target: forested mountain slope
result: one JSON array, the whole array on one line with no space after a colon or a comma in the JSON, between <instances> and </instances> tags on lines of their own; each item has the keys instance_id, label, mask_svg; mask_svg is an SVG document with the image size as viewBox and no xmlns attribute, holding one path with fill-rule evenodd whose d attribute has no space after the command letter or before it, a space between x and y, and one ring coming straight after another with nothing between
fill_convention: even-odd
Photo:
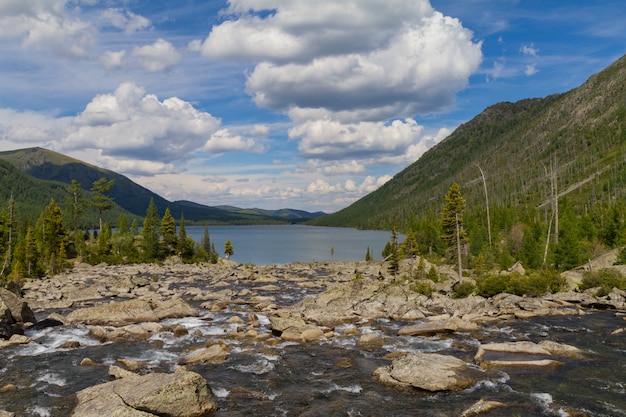
<instances>
[{"instance_id":1,"label":"forested mountain slope","mask_svg":"<svg viewBox=\"0 0 626 417\"><path fill-rule=\"evenodd\" d=\"M36 219L45 205L53 198L62 206L69 195L66 189L73 179L77 180L85 192L87 199L94 182L104 177L108 180L116 180L113 188L106 194L114 199L117 208L105 213L105 221L114 225L121 212L125 212L131 216L144 217L151 198L162 216L168 206L173 216L178 220L182 214L187 222L209 223L244 224L303 221L322 215L296 211L290 212L291 216L284 216L280 211L268 212L252 209L227 210L185 201L171 202L122 175L46 149L36 147L12 151L0 152L0 167L4 174L0 180L0 193L7 201L12 192L17 206L21 211ZM91 226L95 225L96 216L85 213L86 218Z\"/></svg>"},{"instance_id":2,"label":"forested mountain slope","mask_svg":"<svg viewBox=\"0 0 626 417\"><path fill-rule=\"evenodd\" d=\"M566 93L511 103L500 103L486 109L472 120L460 126L449 136L379 189L339 212L314 220L312 224L378 229L389 229L392 221L402 228L411 216L420 216L441 210L445 194L453 182L459 183L468 208L486 204L480 169L484 171L490 206L521 206L548 210L547 202L551 196L551 177L555 175L558 194L581 212L598 201L623 197L626 192L626 55L603 71L590 77L583 85Z\"/></svg>"}]
</instances>

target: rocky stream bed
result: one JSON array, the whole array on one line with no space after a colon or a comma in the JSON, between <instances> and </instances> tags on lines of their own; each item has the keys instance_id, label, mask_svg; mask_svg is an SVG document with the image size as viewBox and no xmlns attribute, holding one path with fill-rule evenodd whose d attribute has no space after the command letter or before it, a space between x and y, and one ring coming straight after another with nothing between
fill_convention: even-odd
<instances>
[{"instance_id":1,"label":"rocky stream bed","mask_svg":"<svg viewBox=\"0 0 626 417\"><path fill-rule=\"evenodd\" d=\"M318 416L626 416L625 294L616 290L603 299L574 290L533 299L503 294L487 299L476 296L456 300L447 296L452 278L430 297L413 292L409 284L387 277L384 263L342 262L255 266L224 262L216 265L188 265L172 262L161 265L90 266L78 263L70 272L25 283L22 299L0 289L1 328L0 354L0 417L9 416Z\"/></svg>"}]
</instances>

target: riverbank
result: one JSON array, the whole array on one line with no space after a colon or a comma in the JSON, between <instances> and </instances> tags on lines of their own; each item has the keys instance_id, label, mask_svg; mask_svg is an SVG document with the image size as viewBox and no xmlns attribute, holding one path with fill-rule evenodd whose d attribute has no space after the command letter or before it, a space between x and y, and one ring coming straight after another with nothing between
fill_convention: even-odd
<instances>
[{"instance_id":1,"label":"riverbank","mask_svg":"<svg viewBox=\"0 0 626 417\"><path fill-rule=\"evenodd\" d=\"M389 392L468 392L453 409L460 415L509 415L523 407L518 402L504 403L500 395L476 395L474 387L501 380L504 374L513 376L520 368L553 375L558 369L596 359L595 352L557 340L532 340L529 336L493 337L516 323L538 317L570 317L579 320L600 308L618 312L624 309L624 295L616 292L602 298L572 291L534 298L503 294L487 299L475 296L457 300L444 295L453 280L446 280L430 298L412 291L410 284L389 278L384 262L332 262L258 266L226 262L215 265L186 265L178 263L115 266L79 264L70 272L25 284L24 298L41 323L57 324L53 327L26 330L26 336L5 347L8 356L35 351L71 354L75 363L62 371L66 375L84 375L87 363L109 371L91 371L98 377L67 389L74 393L109 382L109 373L120 376L117 367L143 375L179 372L200 372L215 395L205 413L232 415L233 407L270 410L272 403L284 405L289 388L249 386L244 378L224 394L214 371L230 368L271 379L288 351L318 352L308 360L315 364L322 350L341 352L331 371L357 372L359 357L369 357L365 380L358 385L377 384ZM0 393L19 414L20 394L28 391L28 382L11 380L13 372L0 372ZM49 415L81 415L80 396L69 395L68 404L53 409ZM124 352L130 342L166 359L142 358ZM623 341L623 326L617 326L602 337ZM560 404L544 407L546 415L564 407ZM104 360L88 356L93 352L108 352ZM326 366L326 359L320 359L314 375ZM74 340L63 331L79 332ZM573 407L567 415L581 415ZM259 359L250 365L250 356ZM55 340L54 334L67 335ZM403 415L399 406L396 415Z\"/></svg>"}]
</instances>

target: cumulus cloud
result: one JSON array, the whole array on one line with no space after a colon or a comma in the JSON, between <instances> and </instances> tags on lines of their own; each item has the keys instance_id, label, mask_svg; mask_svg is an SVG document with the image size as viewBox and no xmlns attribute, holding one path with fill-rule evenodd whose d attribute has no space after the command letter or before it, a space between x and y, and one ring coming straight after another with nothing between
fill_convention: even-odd
<instances>
[{"instance_id":1,"label":"cumulus cloud","mask_svg":"<svg viewBox=\"0 0 626 417\"><path fill-rule=\"evenodd\" d=\"M524 55L537 56L538 52L538 50L539 49L535 48L534 44L529 44L531 45L523 45L520 50L520 52Z\"/></svg>"},{"instance_id":2,"label":"cumulus cloud","mask_svg":"<svg viewBox=\"0 0 626 417\"><path fill-rule=\"evenodd\" d=\"M525 70L524 73L528 76L530 76L536 74L538 70L537 69L535 65L534 64L532 65L527 65Z\"/></svg>"},{"instance_id":3,"label":"cumulus cloud","mask_svg":"<svg viewBox=\"0 0 626 417\"><path fill-rule=\"evenodd\" d=\"M418 113L428 113L439 111L453 103L455 93L466 86L468 78L478 67L482 59L481 45L472 41L472 33L458 21L433 10L427 0L397 0L364 2L356 0L303 2L296 0L268 0L262 1L234 0L229 2L229 19L214 28L201 46L202 54L213 58L250 60L258 63L247 78L247 91L259 106L281 110L296 108L329 110L353 121L362 120L363 114L368 114L370 120L383 120L394 117L411 117Z\"/></svg>"},{"instance_id":4,"label":"cumulus cloud","mask_svg":"<svg viewBox=\"0 0 626 417\"><path fill-rule=\"evenodd\" d=\"M179 62L181 58L181 55L171 43L162 39L158 39L154 44L133 48L132 55L138 62L141 67L149 71L158 72L165 71L171 68Z\"/></svg>"},{"instance_id":5,"label":"cumulus cloud","mask_svg":"<svg viewBox=\"0 0 626 417\"><path fill-rule=\"evenodd\" d=\"M96 96L72 122L73 131L62 142L65 149L93 148L102 150L104 156L124 156L132 159L168 162L183 159L192 151L202 148L210 137L219 130L220 120L208 113L197 110L191 104L176 97L167 98L161 101L154 95L146 93L144 89L133 83L122 83L113 94L103 94Z\"/></svg>"},{"instance_id":6,"label":"cumulus cloud","mask_svg":"<svg viewBox=\"0 0 626 417\"><path fill-rule=\"evenodd\" d=\"M250 151L254 150L258 151L262 150L253 139L245 139L239 135L234 135L227 129L221 129L211 135L210 139L205 143L202 149L203 151L218 154L231 151Z\"/></svg>"},{"instance_id":7,"label":"cumulus cloud","mask_svg":"<svg viewBox=\"0 0 626 417\"><path fill-rule=\"evenodd\" d=\"M96 32L94 26L90 23L71 15L66 6L67 0L28 1L22 0L3 0L0 4L0 39L20 39L23 47L39 50L51 51L62 57L82 57L86 56L94 42Z\"/></svg>"},{"instance_id":8,"label":"cumulus cloud","mask_svg":"<svg viewBox=\"0 0 626 417\"><path fill-rule=\"evenodd\" d=\"M151 24L150 20L142 16L136 14L130 11L126 11L116 8L110 8L102 11L100 18L103 22L124 31L125 33L129 34L144 29L149 28Z\"/></svg>"},{"instance_id":9,"label":"cumulus cloud","mask_svg":"<svg viewBox=\"0 0 626 417\"><path fill-rule=\"evenodd\" d=\"M123 50L119 51L106 51L100 58L100 62L103 66L105 68L109 70L118 69L125 65L124 59L126 55L126 51Z\"/></svg>"},{"instance_id":10,"label":"cumulus cloud","mask_svg":"<svg viewBox=\"0 0 626 417\"><path fill-rule=\"evenodd\" d=\"M300 138L299 149L303 156L335 160L350 158L362 158L374 155L379 157L404 154L407 148L417 140L423 129L412 119L396 120L387 124L380 122L366 122L350 124L345 124L330 120L312 120L301 123L289 130L289 138Z\"/></svg>"}]
</instances>

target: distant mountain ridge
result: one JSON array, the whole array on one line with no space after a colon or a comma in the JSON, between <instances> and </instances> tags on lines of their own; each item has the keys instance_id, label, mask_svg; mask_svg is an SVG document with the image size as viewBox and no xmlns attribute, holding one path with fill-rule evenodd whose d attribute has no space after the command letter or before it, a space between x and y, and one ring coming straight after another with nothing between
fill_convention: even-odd
<instances>
[{"instance_id":1,"label":"distant mountain ridge","mask_svg":"<svg viewBox=\"0 0 626 417\"><path fill-rule=\"evenodd\" d=\"M458 182L469 207L485 206L485 197L480 170L484 171L490 205L544 207L551 196L549 175L556 174L558 192L579 212L599 201L620 198L626 195L626 55L604 70L592 76L581 86L566 93L508 103L500 103L489 107L470 121L460 126L449 136L380 188L336 213L313 220L312 225L347 226L370 229L389 229L393 221L400 227L405 226L411 217L440 211L447 191L453 182Z\"/></svg>"},{"instance_id":2,"label":"distant mountain ridge","mask_svg":"<svg viewBox=\"0 0 626 417\"><path fill-rule=\"evenodd\" d=\"M115 180L115 185L108 195L114 199L118 209L106 214L108 222L115 222L122 211L132 216L144 217L151 197L162 216L168 206L173 216L178 219L184 214L185 221L190 223L225 224L289 223L306 221L324 214L289 209L271 210L212 207L187 201L169 201L144 187L139 185L122 175L84 162L50 150L36 147L10 151L0 152L0 171L3 175L0 181L0 196L8 199L12 193L19 208L32 217L38 215L52 197L61 204L69 195L65 190L72 180L76 179L88 194L94 182L103 177Z\"/></svg>"}]
</instances>

